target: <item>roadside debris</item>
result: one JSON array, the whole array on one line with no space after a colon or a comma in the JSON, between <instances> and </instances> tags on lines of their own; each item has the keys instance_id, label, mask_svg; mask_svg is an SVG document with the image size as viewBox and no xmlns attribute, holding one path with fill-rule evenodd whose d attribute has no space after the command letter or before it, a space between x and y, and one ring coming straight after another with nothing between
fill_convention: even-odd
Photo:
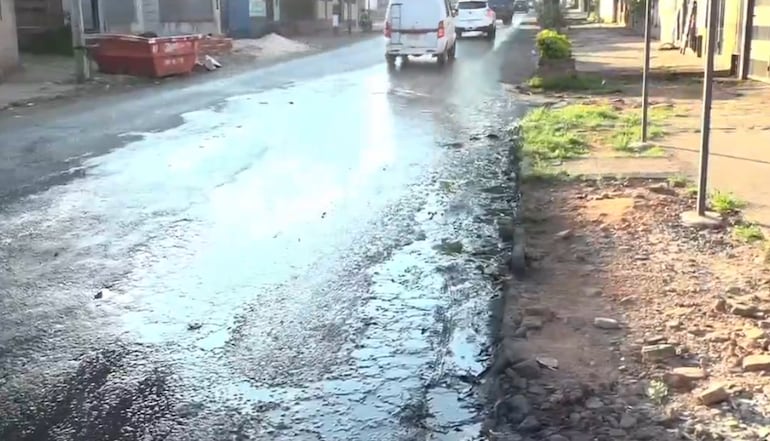
<instances>
[{"instance_id":1,"label":"roadside debris","mask_svg":"<svg viewBox=\"0 0 770 441\"><path fill-rule=\"evenodd\" d=\"M765 417L770 411L770 320L770 269L755 257L762 249L736 240L726 221L721 229L697 229L683 225L679 217L694 202L685 189L650 180L608 179L593 181L545 179L525 183L522 213L527 231L527 252L540 257L525 279L506 286L502 339L506 358L517 362L497 375L498 399L510 404L505 409L514 409L510 397L519 396L529 404L529 412L499 412L488 428L501 439L581 440L585 439L674 441L679 439L730 440L768 439ZM549 310L559 320L545 320L535 312ZM548 359L558 360L557 371ZM565 231L580 231L579 238ZM533 359L527 353L543 354Z\"/></svg>"},{"instance_id":2,"label":"roadside debris","mask_svg":"<svg viewBox=\"0 0 770 441\"><path fill-rule=\"evenodd\" d=\"M304 43L292 40L277 34L272 33L258 39L242 39L234 40L233 45L233 53L238 54L249 55L255 57L264 57L268 58L275 57L287 54L307 52L313 50L313 47Z\"/></svg>"},{"instance_id":3,"label":"roadside debris","mask_svg":"<svg viewBox=\"0 0 770 441\"><path fill-rule=\"evenodd\" d=\"M196 66L201 67L208 71L213 71L218 69L222 67L222 64L212 57L208 55L204 55L202 59L200 59L196 62Z\"/></svg>"}]
</instances>

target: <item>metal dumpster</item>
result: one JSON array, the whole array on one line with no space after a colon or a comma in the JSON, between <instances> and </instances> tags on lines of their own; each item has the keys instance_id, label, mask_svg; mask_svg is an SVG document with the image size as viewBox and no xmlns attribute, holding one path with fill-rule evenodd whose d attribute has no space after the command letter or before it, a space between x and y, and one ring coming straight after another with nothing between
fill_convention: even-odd
<instances>
[{"instance_id":1,"label":"metal dumpster","mask_svg":"<svg viewBox=\"0 0 770 441\"><path fill-rule=\"evenodd\" d=\"M199 43L202 38L201 34L191 35L147 38L139 36L120 34L99 34L87 37L87 45L91 56L96 62L101 72L109 74L120 74L158 78L191 73L198 59Z\"/></svg>"}]
</instances>

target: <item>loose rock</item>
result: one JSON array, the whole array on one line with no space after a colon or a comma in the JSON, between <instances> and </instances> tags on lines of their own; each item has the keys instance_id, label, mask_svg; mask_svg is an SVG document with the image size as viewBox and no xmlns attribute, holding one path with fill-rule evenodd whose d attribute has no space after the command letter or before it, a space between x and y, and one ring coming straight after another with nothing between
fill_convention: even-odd
<instances>
[{"instance_id":1,"label":"loose rock","mask_svg":"<svg viewBox=\"0 0 770 441\"><path fill-rule=\"evenodd\" d=\"M708 406L714 405L729 399L729 394L721 384L715 384L710 386L698 393L698 398L701 403Z\"/></svg>"},{"instance_id":2,"label":"loose rock","mask_svg":"<svg viewBox=\"0 0 770 441\"><path fill-rule=\"evenodd\" d=\"M102 289L101 289L94 295L94 299L97 300L107 297L109 297L112 293L109 289L105 288Z\"/></svg>"},{"instance_id":3,"label":"loose rock","mask_svg":"<svg viewBox=\"0 0 770 441\"><path fill-rule=\"evenodd\" d=\"M765 330L758 328L750 328L743 331L745 337L746 337L751 340L759 340L766 337L766 333Z\"/></svg>"},{"instance_id":4,"label":"loose rock","mask_svg":"<svg viewBox=\"0 0 770 441\"><path fill-rule=\"evenodd\" d=\"M743 370L747 372L753 372L770 370L770 355L764 354L758 354L754 355L750 355L743 358L742 365Z\"/></svg>"},{"instance_id":5,"label":"loose rock","mask_svg":"<svg viewBox=\"0 0 770 441\"><path fill-rule=\"evenodd\" d=\"M592 297L598 297L602 295L602 291L600 288L596 287L589 287L584 289L584 292L587 296Z\"/></svg>"},{"instance_id":6,"label":"loose rock","mask_svg":"<svg viewBox=\"0 0 770 441\"><path fill-rule=\"evenodd\" d=\"M620 325L617 320L612 319L610 318L598 317L594 319L594 326L600 329L610 330L619 329Z\"/></svg>"},{"instance_id":7,"label":"loose rock","mask_svg":"<svg viewBox=\"0 0 770 441\"><path fill-rule=\"evenodd\" d=\"M669 375L679 379L683 382L689 383L699 381L704 379L707 377L707 373L703 369L696 367L679 367L673 369Z\"/></svg>"},{"instance_id":8,"label":"loose rock","mask_svg":"<svg viewBox=\"0 0 770 441\"><path fill-rule=\"evenodd\" d=\"M604 404L599 398L595 397L590 397L590 398L586 400L585 404L586 408L593 410L599 409L604 407Z\"/></svg>"},{"instance_id":9,"label":"loose rock","mask_svg":"<svg viewBox=\"0 0 770 441\"><path fill-rule=\"evenodd\" d=\"M540 428L541 424L540 423L535 416L530 415L525 418L519 426L519 430L526 432L532 432L536 431Z\"/></svg>"},{"instance_id":10,"label":"loose rock","mask_svg":"<svg viewBox=\"0 0 770 441\"><path fill-rule=\"evenodd\" d=\"M524 415L526 415L530 413L532 409L530 404L526 397L522 395L516 395L510 399L508 403L509 408L514 412Z\"/></svg>"},{"instance_id":11,"label":"loose rock","mask_svg":"<svg viewBox=\"0 0 770 441\"><path fill-rule=\"evenodd\" d=\"M676 356L676 349L673 345L667 344L659 344L657 345L650 345L642 347L642 356L645 361L659 361L667 359Z\"/></svg>"},{"instance_id":12,"label":"loose rock","mask_svg":"<svg viewBox=\"0 0 770 441\"><path fill-rule=\"evenodd\" d=\"M738 303L730 305L729 313L743 317L750 318L762 318L759 316L759 312L756 306Z\"/></svg>"},{"instance_id":13,"label":"loose rock","mask_svg":"<svg viewBox=\"0 0 770 441\"><path fill-rule=\"evenodd\" d=\"M521 326L527 329L533 329L535 330L543 328L543 321L541 317L533 316L526 316L522 321Z\"/></svg>"},{"instance_id":14,"label":"loose rock","mask_svg":"<svg viewBox=\"0 0 770 441\"><path fill-rule=\"evenodd\" d=\"M530 359L520 362L513 366L513 370L521 376L527 379L533 379L537 378L541 376L541 369L539 363L534 359Z\"/></svg>"},{"instance_id":15,"label":"loose rock","mask_svg":"<svg viewBox=\"0 0 770 441\"><path fill-rule=\"evenodd\" d=\"M624 414L621 419L619 423L619 427L626 430L635 427L637 423L637 419L631 415L629 414Z\"/></svg>"}]
</instances>

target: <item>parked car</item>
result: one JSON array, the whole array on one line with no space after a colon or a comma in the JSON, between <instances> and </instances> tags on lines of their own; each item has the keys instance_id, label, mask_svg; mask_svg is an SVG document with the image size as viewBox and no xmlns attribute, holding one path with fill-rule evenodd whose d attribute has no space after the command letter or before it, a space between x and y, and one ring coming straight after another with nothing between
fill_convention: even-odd
<instances>
[{"instance_id":1,"label":"parked car","mask_svg":"<svg viewBox=\"0 0 770 441\"><path fill-rule=\"evenodd\" d=\"M457 4L456 25L457 36L461 37L464 32L483 32L488 39L493 40L496 34L496 14L490 7L487 0L459 0Z\"/></svg>"},{"instance_id":2,"label":"parked car","mask_svg":"<svg viewBox=\"0 0 770 441\"><path fill-rule=\"evenodd\" d=\"M489 0L489 5L491 9L495 12L497 18L502 20L503 24L511 24L514 12L513 5L513 0Z\"/></svg>"},{"instance_id":3,"label":"parked car","mask_svg":"<svg viewBox=\"0 0 770 441\"><path fill-rule=\"evenodd\" d=\"M529 13L529 5L527 1L525 0L516 0L513 5L513 11L514 13L519 12Z\"/></svg>"},{"instance_id":4,"label":"parked car","mask_svg":"<svg viewBox=\"0 0 770 441\"><path fill-rule=\"evenodd\" d=\"M455 16L448 1L444 0L390 0L387 9L384 26L384 34L386 39L385 56L387 63L392 66L398 57L406 58L412 56L427 56L436 58L439 64L443 65L446 61L455 59L456 47Z\"/></svg>"}]
</instances>

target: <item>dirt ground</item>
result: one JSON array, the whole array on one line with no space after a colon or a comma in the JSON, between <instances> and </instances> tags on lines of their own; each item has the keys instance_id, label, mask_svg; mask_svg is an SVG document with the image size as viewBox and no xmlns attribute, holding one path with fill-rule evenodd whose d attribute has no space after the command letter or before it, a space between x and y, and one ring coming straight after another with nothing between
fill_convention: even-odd
<instances>
[{"instance_id":1,"label":"dirt ground","mask_svg":"<svg viewBox=\"0 0 770 441\"><path fill-rule=\"evenodd\" d=\"M523 221L527 230L527 247L531 268L525 280L509 280L504 292L504 312L497 360L491 369L492 389L496 392L486 435L489 440L545 440L552 441L627 440L770 440L770 356L767 350L770 307L770 273L759 248L734 239L732 229L696 230L681 225L680 214L693 206L692 196L665 181L640 179L550 180L531 181L523 185ZM727 219L727 225L737 220L738 215Z\"/></svg>"}]
</instances>

